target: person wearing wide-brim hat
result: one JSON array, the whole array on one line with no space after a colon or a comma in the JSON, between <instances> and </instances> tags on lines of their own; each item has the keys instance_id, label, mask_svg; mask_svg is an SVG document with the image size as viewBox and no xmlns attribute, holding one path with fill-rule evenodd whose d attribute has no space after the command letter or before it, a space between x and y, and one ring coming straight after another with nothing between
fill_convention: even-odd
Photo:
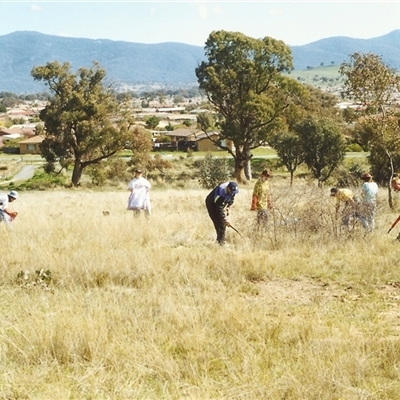
<instances>
[{"instance_id":1,"label":"person wearing wide-brim hat","mask_svg":"<svg viewBox=\"0 0 400 400\"><path fill-rule=\"evenodd\" d=\"M270 171L268 169L264 169L257 180L254 186L252 197L252 201L250 210L257 211L257 215L256 219L257 223L266 226L268 221L268 210L274 209L271 198L269 182L268 179L272 176Z\"/></svg>"},{"instance_id":2,"label":"person wearing wide-brim hat","mask_svg":"<svg viewBox=\"0 0 400 400\"><path fill-rule=\"evenodd\" d=\"M8 194L4 193L0 193L0 222L3 221L9 226L10 226L11 222L17 217L18 213L14 211L14 212L10 211L9 208L9 204L18 199L18 197L19 197L17 192L13 190L11 190Z\"/></svg>"},{"instance_id":3,"label":"person wearing wide-brim hat","mask_svg":"<svg viewBox=\"0 0 400 400\"><path fill-rule=\"evenodd\" d=\"M376 200L378 192L378 185L373 180L371 174L367 172L362 175L361 178L363 182L361 189L361 201L359 209L359 217L362 224L365 229L370 232L374 229L375 224L374 220L376 209Z\"/></svg>"}]
</instances>

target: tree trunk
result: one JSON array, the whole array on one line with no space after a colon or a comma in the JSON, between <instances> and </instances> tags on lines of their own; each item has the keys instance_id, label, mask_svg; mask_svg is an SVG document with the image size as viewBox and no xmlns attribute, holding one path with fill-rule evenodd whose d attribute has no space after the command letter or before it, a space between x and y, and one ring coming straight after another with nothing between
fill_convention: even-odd
<instances>
[{"instance_id":1,"label":"tree trunk","mask_svg":"<svg viewBox=\"0 0 400 400\"><path fill-rule=\"evenodd\" d=\"M392 194L391 186L391 182L389 182L388 189L388 203L391 210L395 209L394 208L394 204Z\"/></svg>"},{"instance_id":2,"label":"tree trunk","mask_svg":"<svg viewBox=\"0 0 400 400\"><path fill-rule=\"evenodd\" d=\"M250 181L252 179L252 175L251 160L247 160L247 163L246 161L244 172L247 180Z\"/></svg>"},{"instance_id":3,"label":"tree trunk","mask_svg":"<svg viewBox=\"0 0 400 400\"><path fill-rule=\"evenodd\" d=\"M245 173L245 167L246 161L241 158L236 157L235 160L235 172L234 174L236 179L238 183L245 184L247 184L247 181Z\"/></svg>"},{"instance_id":4,"label":"tree trunk","mask_svg":"<svg viewBox=\"0 0 400 400\"><path fill-rule=\"evenodd\" d=\"M83 169L82 162L78 160L75 160L74 167L72 175L72 185L76 187L79 186L82 173Z\"/></svg>"},{"instance_id":5,"label":"tree trunk","mask_svg":"<svg viewBox=\"0 0 400 400\"><path fill-rule=\"evenodd\" d=\"M291 170L290 173L290 184L291 188L293 186L294 176L294 171Z\"/></svg>"},{"instance_id":6,"label":"tree trunk","mask_svg":"<svg viewBox=\"0 0 400 400\"><path fill-rule=\"evenodd\" d=\"M386 152L389 158L391 170L391 174L390 181L388 187L388 203L391 210L393 210L394 206L391 187L391 180L393 179L394 171L393 158L390 153L386 150Z\"/></svg>"}]
</instances>

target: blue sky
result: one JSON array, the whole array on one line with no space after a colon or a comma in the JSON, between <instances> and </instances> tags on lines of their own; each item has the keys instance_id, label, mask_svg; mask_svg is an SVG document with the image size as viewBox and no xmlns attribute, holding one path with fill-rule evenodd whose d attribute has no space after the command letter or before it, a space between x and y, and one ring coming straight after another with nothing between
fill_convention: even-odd
<instances>
[{"instance_id":1,"label":"blue sky","mask_svg":"<svg viewBox=\"0 0 400 400\"><path fill-rule=\"evenodd\" d=\"M34 31L52 35L96 39L106 39L142 43L152 43L175 42L203 46L209 34L214 30L237 31L255 38L269 36L283 41L288 45L304 45L327 37L340 36L365 39L381 36L400 28L400 2L389 1L367 2L316 1L312 2L292 1L271 2L267 1L195 1L71 1L67 2L53 1L0 1L0 36L17 31Z\"/></svg>"}]
</instances>

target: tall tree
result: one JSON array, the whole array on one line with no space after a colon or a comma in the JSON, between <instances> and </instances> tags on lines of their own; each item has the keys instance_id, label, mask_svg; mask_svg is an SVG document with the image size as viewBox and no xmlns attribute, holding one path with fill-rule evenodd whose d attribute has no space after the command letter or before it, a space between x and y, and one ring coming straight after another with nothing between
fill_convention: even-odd
<instances>
[{"instance_id":1,"label":"tall tree","mask_svg":"<svg viewBox=\"0 0 400 400\"><path fill-rule=\"evenodd\" d=\"M209 101L220 116L220 139L216 144L221 148L229 152L235 160L235 177L240 182L245 182L250 177L245 175L245 168L249 166L252 157L251 150L266 144L271 134L279 129L283 124L282 116L285 109L290 105L291 95L301 92L301 85L282 74L293 69L292 57L290 48L282 42L269 37L261 39L254 39L237 32L215 31L209 35L204 49L207 60L202 62L195 71L200 88L206 95ZM222 144L226 140L231 140L234 145L232 149Z\"/></svg>"},{"instance_id":2,"label":"tall tree","mask_svg":"<svg viewBox=\"0 0 400 400\"><path fill-rule=\"evenodd\" d=\"M31 74L35 80L44 81L49 88L53 95L48 104L40 113L40 118L44 123L44 129L45 139L42 143L42 155L49 163L68 159L73 162L72 183L75 187L79 185L83 170L88 166L99 162L110 157L122 149L131 136L129 129L133 121L126 113L123 105L117 102L110 89L102 86L107 73L95 62L91 69L80 68L77 73L70 72L70 64L55 61L32 69Z\"/></svg>"},{"instance_id":3,"label":"tall tree","mask_svg":"<svg viewBox=\"0 0 400 400\"><path fill-rule=\"evenodd\" d=\"M304 151L301 142L300 137L296 133L292 132L285 132L274 136L271 143L272 147L276 150L278 156L281 160L284 166L286 167L290 174L290 185L293 185L294 178L294 174L298 166L304 162Z\"/></svg>"},{"instance_id":4,"label":"tall tree","mask_svg":"<svg viewBox=\"0 0 400 400\"><path fill-rule=\"evenodd\" d=\"M294 127L294 131L298 134L303 151L305 163L318 181L319 186L328 179L331 174L344 158L345 154L346 143L339 126L334 120L327 118L309 117Z\"/></svg>"},{"instance_id":5,"label":"tall tree","mask_svg":"<svg viewBox=\"0 0 400 400\"><path fill-rule=\"evenodd\" d=\"M304 85L304 90L301 96L294 99L293 103L284 113L287 127L287 131L277 133L272 136L269 143L276 151L283 164L290 173L290 184L293 185L294 174L300 164L305 161L305 155L308 154L308 159L311 159L311 150L319 151L319 147L307 148L307 143L303 143L306 138L302 139L296 131L296 126L298 127L301 121L305 121L310 118L330 118L340 123L341 121L340 114L336 106L337 101L337 97L312 86L308 85Z\"/></svg>"},{"instance_id":6,"label":"tall tree","mask_svg":"<svg viewBox=\"0 0 400 400\"><path fill-rule=\"evenodd\" d=\"M354 100L358 106L356 110L359 116L362 116L362 126L371 133L369 143L370 147L383 150L387 157L388 166L391 171L388 184L388 195L389 206L393 207L392 195L390 182L394 173L393 157L400 151L400 136L399 119L396 115L395 98L400 89L400 78L394 69L385 64L380 57L372 53L353 53L350 57L349 62L345 62L341 64L339 71L345 78L344 83L344 89L341 97Z\"/></svg>"}]
</instances>

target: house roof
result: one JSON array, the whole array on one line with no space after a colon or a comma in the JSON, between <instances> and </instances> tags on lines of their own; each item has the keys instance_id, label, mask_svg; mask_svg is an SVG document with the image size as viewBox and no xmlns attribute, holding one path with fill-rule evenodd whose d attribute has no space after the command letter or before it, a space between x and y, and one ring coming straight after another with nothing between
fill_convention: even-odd
<instances>
[{"instance_id":1,"label":"house roof","mask_svg":"<svg viewBox=\"0 0 400 400\"><path fill-rule=\"evenodd\" d=\"M13 115L13 116L17 115L26 116L32 116L36 114L31 110L23 109L12 109L6 113L9 115Z\"/></svg>"},{"instance_id":2,"label":"house roof","mask_svg":"<svg viewBox=\"0 0 400 400\"><path fill-rule=\"evenodd\" d=\"M178 129L171 131L163 132L164 135L169 136L181 137L185 138L191 136L196 135L200 132L202 131L198 130L195 130L187 128L178 128Z\"/></svg>"},{"instance_id":3,"label":"house roof","mask_svg":"<svg viewBox=\"0 0 400 400\"><path fill-rule=\"evenodd\" d=\"M0 130L0 135L21 134L19 135L28 136L34 135L34 130L31 126L15 125L9 128L1 127Z\"/></svg>"},{"instance_id":4,"label":"house roof","mask_svg":"<svg viewBox=\"0 0 400 400\"><path fill-rule=\"evenodd\" d=\"M45 139L44 136L37 135L25 140L19 142L19 144L29 144L40 143Z\"/></svg>"},{"instance_id":5,"label":"house roof","mask_svg":"<svg viewBox=\"0 0 400 400\"><path fill-rule=\"evenodd\" d=\"M207 139L208 139L209 135L210 137L215 136L219 136L219 133L214 131L209 131L211 132L207 132L207 134L203 132L196 134L196 140Z\"/></svg>"},{"instance_id":6,"label":"house roof","mask_svg":"<svg viewBox=\"0 0 400 400\"><path fill-rule=\"evenodd\" d=\"M157 107L156 110L158 112L167 112L182 111L186 108L183 107Z\"/></svg>"},{"instance_id":7,"label":"house roof","mask_svg":"<svg viewBox=\"0 0 400 400\"><path fill-rule=\"evenodd\" d=\"M22 135L18 133L13 133L15 134L6 134L1 137L4 139L17 139L23 136L24 135Z\"/></svg>"}]
</instances>

